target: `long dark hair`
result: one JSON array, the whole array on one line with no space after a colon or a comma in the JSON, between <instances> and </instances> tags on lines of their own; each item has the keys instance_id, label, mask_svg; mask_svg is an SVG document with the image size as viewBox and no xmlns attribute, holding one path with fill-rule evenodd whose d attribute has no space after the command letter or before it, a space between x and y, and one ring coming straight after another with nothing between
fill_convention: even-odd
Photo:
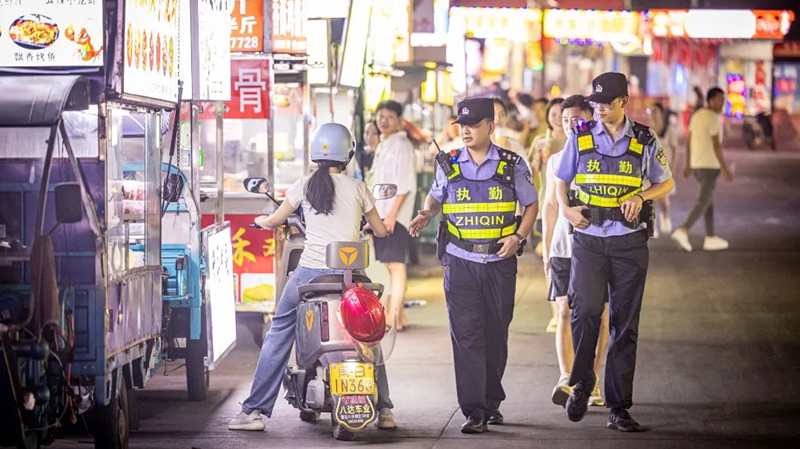
<instances>
[{"instance_id":1,"label":"long dark hair","mask_svg":"<svg viewBox=\"0 0 800 449\"><path fill-rule=\"evenodd\" d=\"M344 170L344 164L337 161L322 160L317 162L319 167L311 176L305 188L305 196L312 207L318 214L329 215L332 213L335 203L335 186L332 178L329 172L329 168L336 167Z\"/></svg>"},{"instance_id":2,"label":"long dark hair","mask_svg":"<svg viewBox=\"0 0 800 449\"><path fill-rule=\"evenodd\" d=\"M666 134L668 130L671 116L673 113L672 111L665 108L661 102L655 102L652 107L660 110L662 114L662 130L658 134L659 138L663 138Z\"/></svg>"}]
</instances>

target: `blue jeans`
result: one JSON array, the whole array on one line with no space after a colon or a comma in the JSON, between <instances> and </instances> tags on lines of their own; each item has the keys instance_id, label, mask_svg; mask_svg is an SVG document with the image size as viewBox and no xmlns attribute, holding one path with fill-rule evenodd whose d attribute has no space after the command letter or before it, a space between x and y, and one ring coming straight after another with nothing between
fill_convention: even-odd
<instances>
[{"instance_id":1,"label":"blue jeans","mask_svg":"<svg viewBox=\"0 0 800 449\"><path fill-rule=\"evenodd\" d=\"M296 313L300 300L298 292L299 287L305 285L311 280L319 276L331 274L342 274L342 270L327 269L321 270L299 266L291 275L284 289L269 331L264 340L257 365L253 383L250 394L242 405L242 410L248 414L255 410L258 410L270 418L272 414L295 338ZM378 410L385 408L394 408L389 396L388 380L385 365L376 366L376 378L378 394Z\"/></svg>"}]
</instances>

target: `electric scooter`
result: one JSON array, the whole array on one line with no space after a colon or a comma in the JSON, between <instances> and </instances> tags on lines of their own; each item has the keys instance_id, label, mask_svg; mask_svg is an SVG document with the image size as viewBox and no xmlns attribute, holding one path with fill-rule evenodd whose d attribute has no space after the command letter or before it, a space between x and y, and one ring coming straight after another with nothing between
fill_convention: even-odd
<instances>
[{"instance_id":1,"label":"electric scooter","mask_svg":"<svg viewBox=\"0 0 800 449\"><path fill-rule=\"evenodd\" d=\"M341 307L345 297L358 289L365 289L374 293L379 300L383 293L383 285L372 282L363 272L369 262L367 242L331 242L326 249L326 265L332 269L343 270L343 274L319 276L299 288L300 302L297 311L295 354L295 366L288 366L282 382L286 391L285 399L300 411L300 419L307 422L316 422L321 413L330 413L334 438L349 441L355 439L355 435L378 418L377 404L376 367L387 361L394 347L396 326L391 326L378 342L362 337L366 334L374 334L373 329L365 329L347 320L347 312ZM278 273L282 286L297 266L305 238L305 223L302 209L298 208L278 231L283 233L286 242ZM264 178L247 178L243 183L249 192L264 194L277 205L281 205L269 193L269 182ZM373 193L376 199L388 199L394 197L397 189L395 185L375 185Z\"/></svg>"}]
</instances>

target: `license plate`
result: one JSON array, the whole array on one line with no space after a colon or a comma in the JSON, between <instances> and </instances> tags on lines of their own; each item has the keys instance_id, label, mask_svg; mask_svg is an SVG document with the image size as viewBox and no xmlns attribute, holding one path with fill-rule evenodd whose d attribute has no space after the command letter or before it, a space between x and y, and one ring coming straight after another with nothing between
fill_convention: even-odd
<instances>
[{"instance_id":1,"label":"license plate","mask_svg":"<svg viewBox=\"0 0 800 449\"><path fill-rule=\"evenodd\" d=\"M332 395L370 395L374 394L374 366L368 363L350 362L334 363L330 365L330 386Z\"/></svg>"}]
</instances>

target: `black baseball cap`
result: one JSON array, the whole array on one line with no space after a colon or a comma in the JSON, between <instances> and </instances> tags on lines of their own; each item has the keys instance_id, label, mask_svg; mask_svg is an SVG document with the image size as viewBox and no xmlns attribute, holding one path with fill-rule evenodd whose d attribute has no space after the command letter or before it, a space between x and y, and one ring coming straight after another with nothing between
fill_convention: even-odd
<instances>
[{"instance_id":1,"label":"black baseball cap","mask_svg":"<svg viewBox=\"0 0 800 449\"><path fill-rule=\"evenodd\" d=\"M463 125L474 126L482 120L487 119L494 120L494 106L492 98L467 98L458 103L457 109L458 117L454 122Z\"/></svg>"},{"instance_id":2,"label":"black baseball cap","mask_svg":"<svg viewBox=\"0 0 800 449\"><path fill-rule=\"evenodd\" d=\"M607 72L596 77L592 82L592 94L587 97L586 101L604 104L610 103L616 99L623 96L628 96L628 81L625 75L621 73L611 72Z\"/></svg>"}]
</instances>

